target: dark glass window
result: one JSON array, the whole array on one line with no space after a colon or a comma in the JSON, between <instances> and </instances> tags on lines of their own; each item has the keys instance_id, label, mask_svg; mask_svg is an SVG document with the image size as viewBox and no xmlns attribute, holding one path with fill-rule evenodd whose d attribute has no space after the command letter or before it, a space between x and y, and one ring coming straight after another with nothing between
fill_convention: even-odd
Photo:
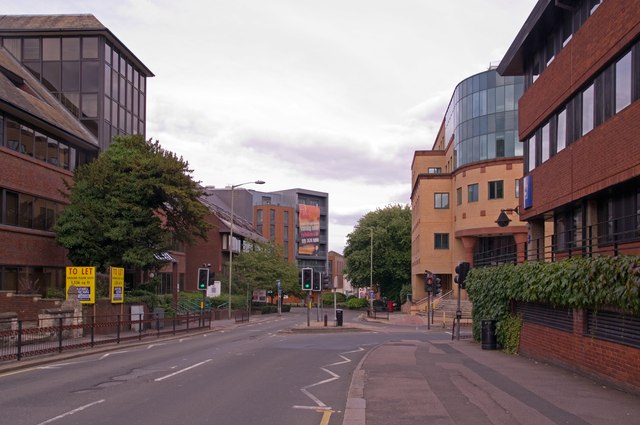
<instances>
[{"instance_id":1,"label":"dark glass window","mask_svg":"<svg viewBox=\"0 0 640 425\"><path fill-rule=\"evenodd\" d=\"M75 116L79 116L80 106L80 97L78 93L66 93L61 96L61 100L64 106Z\"/></svg>"},{"instance_id":2,"label":"dark glass window","mask_svg":"<svg viewBox=\"0 0 640 425\"><path fill-rule=\"evenodd\" d=\"M40 43L40 39L34 38L25 38L23 42L23 60L27 61L32 60L40 60L41 58Z\"/></svg>"},{"instance_id":3,"label":"dark glass window","mask_svg":"<svg viewBox=\"0 0 640 425\"><path fill-rule=\"evenodd\" d=\"M22 60L22 39L18 38L4 38L2 41L5 48L16 58L20 61Z\"/></svg>"},{"instance_id":4,"label":"dark glass window","mask_svg":"<svg viewBox=\"0 0 640 425\"><path fill-rule=\"evenodd\" d=\"M80 58L80 39L75 37L71 38L62 38L62 60L67 61L78 61Z\"/></svg>"},{"instance_id":5,"label":"dark glass window","mask_svg":"<svg viewBox=\"0 0 640 425\"><path fill-rule=\"evenodd\" d=\"M550 127L551 127L548 121L542 128L541 136L542 134L541 141L541 162L544 162L548 160L550 156L550 146L551 142L550 133Z\"/></svg>"},{"instance_id":6,"label":"dark glass window","mask_svg":"<svg viewBox=\"0 0 640 425\"><path fill-rule=\"evenodd\" d=\"M82 94L81 98L82 102L82 118L92 118L97 117L98 107L97 103L98 99L98 94Z\"/></svg>"},{"instance_id":7,"label":"dark glass window","mask_svg":"<svg viewBox=\"0 0 640 425\"><path fill-rule=\"evenodd\" d=\"M82 82L81 86L83 92L98 92L99 70L99 63L95 61L86 62L82 62Z\"/></svg>"},{"instance_id":8,"label":"dark glass window","mask_svg":"<svg viewBox=\"0 0 640 425\"><path fill-rule=\"evenodd\" d=\"M435 193L434 196L434 208L437 209L448 209L449 207L449 193Z\"/></svg>"},{"instance_id":9,"label":"dark glass window","mask_svg":"<svg viewBox=\"0 0 640 425\"><path fill-rule=\"evenodd\" d=\"M42 67L42 82L45 86L49 90L53 92L59 92L61 89L61 66L60 62L43 62Z\"/></svg>"},{"instance_id":10,"label":"dark glass window","mask_svg":"<svg viewBox=\"0 0 640 425\"><path fill-rule=\"evenodd\" d=\"M449 249L449 234L447 233L435 233L434 236L434 248L437 249Z\"/></svg>"},{"instance_id":11,"label":"dark glass window","mask_svg":"<svg viewBox=\"0 0 640 425\"><path fill-rule=\"evenodd\" d=\"M477 183L475 184L468 185L468 202L477 202L479 197L479 187Z\"/></svg>"},{"instance_id":12,"label":"dark glass window","mask_svg":"<svg viewBox=\"0 0 640 425\"><path fill-rule=\"evenodd\" d=\"M582 134L583 136L589 132L594 128L594 85L592 84L586 89L582 93Z\"/></svg>"},{"instance_id":13,"label":"dark glass window","mask_svg":"<svg viewBox=\"0 0 640 425\"><path fill-rule=\"evenodd\" d=\"M619 60L615 65L615 109L616 113L623 109L631 103L632 87L632 63L631 52L629 52Z\"/></svg>"},{"instance_id":14,"label":"dark glass window","mask_svg":"<svg viewBox=\"0 0 640 425\"><path fill-rule=\"evenodd\" d=\"M60 38L44 38L42 41L42 50L43 48L42 57L43 61L59 61L61 57L61 42Z\"/></svg>"},{"instance_id":15,"label":"dark glass window","mask_svg":"<svg viewBox=\"0 0 640 425\"><path fill-rule=\"evenodd\" d=\"M18 219L19 203L19 198L18 193L7 191L5 191L6 206L5 207L5 224L12 225L18 225L19 221Z\"/></svg>"},{"instance_id":16,"label":"dark glass window","mask_svg":"<svg viewBox=\"0 0 640 425\"><path fill-rule=\"evenodd\" d=\"M566 147L566 119L567 115L566 113L566 109L564 109L559 112L557 116L556 133L556 152L560 152L562 150Z\"/></svg>"},{"instance_id":17,"label":"dark glass window","mask_svg":"<svg viewBox=\"0 0 640 425\"><path fill-rule=\"evenodd\" d=\"M504 185L502 180L498 181L492 181L488 182L488 199L500 199L504 198Z\"/></svg>"},{"instance_id":18,"label":"dark glass window","mask_svg":"<svg viewBox=\"0 0 640 425\"><path fill-rule=\"evenodd\" d=\"M98 37L83 37L82 42L82 59L98 59Z\"/></svg>"},{"instance_id":19,"label":"dark glass window","mask_svg":"<svg viewBox=\"0 0 640 425\"><path fill-rule=\"evenodd\" d=\"M35 158L42 161L47 161L47 137L40 133L36 133L35 138Z\"/></svg>"},{"instance_id":20,"label":"dark glass window","mask_svg":"<svg viewBox=\"0 0 640 425\"><path fill-rule=\"evenodd\" d=\"M34 199L32 195L20 194L19 197L19 226L29 228L31 228L33 224L33 203Z\"/></svg>"},{"instance_id":21,"label":"dark glass window","mask_svg":"<svg viewBox=\"0 0 640 425\"><path fill-rule=\"evenodd\" d=\"M62 91L67 92L75 92L80 91L80 62L76 62L62 61Z\"/></svg>"},{"instance_id":22,"label":"dark glass window","mask_svg":"<svg viewBox=\"0 0 640 425\"><path fill-rule=\"evenodd\" d=\"M456 192L457 198L457 205L461 205L462 203L462 188L460 187L461 188L457 188Z\"/></svg>"}]
</instances>

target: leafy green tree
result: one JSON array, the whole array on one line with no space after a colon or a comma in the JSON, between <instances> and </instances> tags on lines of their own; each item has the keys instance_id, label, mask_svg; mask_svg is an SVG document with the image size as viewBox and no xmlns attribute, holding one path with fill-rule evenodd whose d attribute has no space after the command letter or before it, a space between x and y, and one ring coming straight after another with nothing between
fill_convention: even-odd
<instances>
[{"instance_id":1,"label":"leafy green tree","mask_svg":"<svg viewBox=\"0 0 640 425\"><path fill-rule=\"evenodd\" d=\"M68 250L69 258L74 265L95 266L100 271L105 271L110 266L121 266L147 269L158 267L163 263L153 255L171 249L176 241L189 243L195 236L206 240L206 233L209 226L204 219L208 209L197 200L202 192L197 182L192 179L188 163L174 154L161 148L159 142L145 141L141 135L116 137L107 150L96 160L79 168L74 175L73 184L67 187L70 202L58 219L55 229L57 242Z\"/></svg>"},{"instance_id":2,"label":"leafy green tree","mask_svg":"<svg viewBox=\"0 0 640 425\"><path fill-rule=\"evenodd\" d=\"M247 288L247 284L253 289L276 290L276 281L281 279L283 293L295 295L300 295L301 291L300 285L298 279L298 269L295 265L288 262L284 257L281 248L270 242L255 243L255 249L250 251L241 253L238 257L234 257L233 265L234 281L234 286L237 281L238 288Z\"/></svg>"},{"instance_id":3,"label":"leafy green tree","mask_svg":"<svg viewBox=\"0 0 640 425\"><path fill-rule=\"evenodd\" d=\"M372 278L373 284L379 287L381 295L390 299L400 300L400 293L403 285L410 285L411 263L411 213L408 205L392 205L368 213L360 219L351 233L347 235L347 244L344 251L345 261L345 272L354 287L366 287L370 285L371 275L371 264L373 268ZM371 253L373 249L373 261L371 261Z\"/></svg>"}]
</instances>

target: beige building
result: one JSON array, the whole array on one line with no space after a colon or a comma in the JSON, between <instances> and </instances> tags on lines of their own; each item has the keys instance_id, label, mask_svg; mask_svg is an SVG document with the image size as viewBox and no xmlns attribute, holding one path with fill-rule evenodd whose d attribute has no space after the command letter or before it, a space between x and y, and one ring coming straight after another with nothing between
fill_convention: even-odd
<instances>
[{"instance_id":1,"label":"beige building","mask_svg":"<svg viewBox=\"0 0 640 425\"><path fill-rule=\"evenodd\" d=\"M500 258L497 262L515 262L519 256L517 246L527 241L527 226L520 221L515 210L519 203L520 181L523 171L522 146L517 137L517 102L523 90L523 80L518 77L502 77L492 69L463 80L455 89L439 132L431 150L419 150L414 153L412 165L412 279L413 311L423 310L426 306L425 273L430 271L441 279L442 295L457 296L458 286L454 281L456 265L463 261L478 265ZM504 209L511 221L507 227L499 227L496 221ZM461 298L467 298L463 290Z\"/></svg>"}]
</instances>

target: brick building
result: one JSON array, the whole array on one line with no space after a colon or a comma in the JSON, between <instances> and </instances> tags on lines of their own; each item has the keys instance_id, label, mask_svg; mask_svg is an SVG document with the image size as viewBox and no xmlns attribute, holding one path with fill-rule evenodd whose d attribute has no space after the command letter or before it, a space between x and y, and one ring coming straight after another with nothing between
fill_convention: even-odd
<instances>
[{"instance_id":1,"label":"brick building","mask_svg":"<svg viewBox=\"0 0 640 425\"><path fill-rule=\"evenodd\" d=\"M501 252L503 262L508 262L517 256L516 243L526 240L526 227L514 223L506 228L497 227L495 220L503 209L513 209L518 205L519 181L522 175L522 147L517 138L517 102L523 90L523 77L502 77L493 68L465 79L455 88L438 134L431 150L415 151L411 168L412 235L412 280L413 310L423 310L426 295L424 278L427 271L438 275L442 282L442 293L457 294L458 287L453 281L456 265L463 260L473 264L484 261L485 256Z\"/></svg>"},{"instance_id":2,"label":"brick building","mask_svg":"<svg viewBox=\"0 0 640 425\"><path fill-rule=\"evenodd\" d=\"M640 2L621 0L539 0L497 69L504 76L525 76L525 91L519 102L519 138L524 144L525 163L520 215L529 227L527 251L529 260L551 261L572 255L638 254L640 245L640 72ZM636 335L640 319L618 311L566 310L562 311L546 306L526 306L520 352L559 363L640 389L640 338ZM548 320L533 320L533 317L566 317L566 326L559 327ZM605 325L612 331L602 333Z\"/></svg>"}]
</instances>

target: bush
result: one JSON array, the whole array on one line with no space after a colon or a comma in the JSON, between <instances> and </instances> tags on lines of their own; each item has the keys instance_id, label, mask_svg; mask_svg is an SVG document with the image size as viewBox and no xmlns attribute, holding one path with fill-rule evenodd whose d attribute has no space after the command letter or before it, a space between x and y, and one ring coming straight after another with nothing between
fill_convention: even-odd
<instances>
[{"instance_id":1,"label":"bush","mask_svg":"<svg viewBox=\"0 0 640 425\"><path fill-rule=\"evenodd\" d=\"M328 293L328 292L322 294L322 303L325 305L329 304L333 305L334 299L334 294L332 293ZM336 293L336 302L339 303L343 303L346 301L346 297L344 294L340 293Z\"/></svg>"},{"instance_id":2,"label":"bush","mask_svg":"<svg viewBox=\"0 0 640 425\"><path fill-rule=\"evenodd\" d=\"M369 303L367 299L361 298L352 298L347 301L347 308L350 309L360 309L365 308L367 307Z\"/></svg>"}]
</instances>

